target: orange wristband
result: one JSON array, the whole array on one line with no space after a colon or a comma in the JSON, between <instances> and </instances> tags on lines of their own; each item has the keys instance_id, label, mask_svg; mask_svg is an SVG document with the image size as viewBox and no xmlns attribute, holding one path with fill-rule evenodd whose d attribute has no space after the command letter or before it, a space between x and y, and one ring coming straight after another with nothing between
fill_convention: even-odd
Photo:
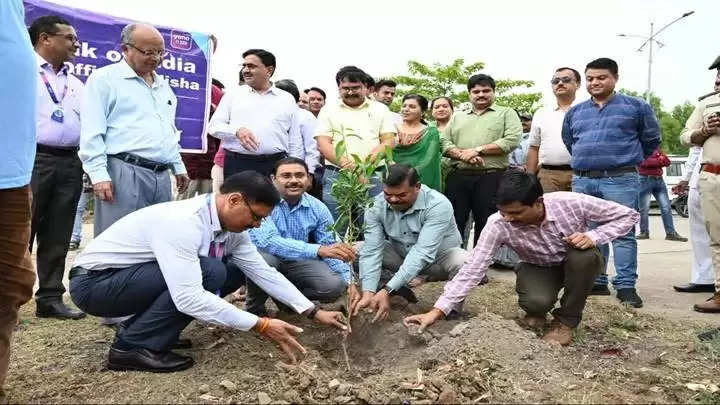
<instances>
[{"instance_id":1,"label":"orange wristband","mask_svg":"<svg viewBox=\"0 0 720 405\"><path fill-rule=\"evenodd\" d=\"M267 329L268 328L270 323L270 319L265 317L261 318L262 323L258 329L258 333L260 334L263 334Z\"/></svg>"}]
</instances>

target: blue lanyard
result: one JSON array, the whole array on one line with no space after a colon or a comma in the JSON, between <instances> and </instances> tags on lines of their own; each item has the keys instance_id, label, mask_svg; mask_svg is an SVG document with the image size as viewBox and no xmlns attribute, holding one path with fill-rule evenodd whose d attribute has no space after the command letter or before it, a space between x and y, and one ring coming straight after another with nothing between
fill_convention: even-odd
<instances>
[{"instance_id":1,"label":"blue lanyard","mask_svg":"<svg viewBox=\"0 0 720 405\"><path fill-rule=\"evenodd\" d=\"M58 100L58 99L46 75L44 71L39 71L40 75L43 81L52 100L56 105L60 105L60 102L63 100ZM66 82L63 91L63 99L67 93L68 87L67 80Z\"/></svg>"}]
</instances>

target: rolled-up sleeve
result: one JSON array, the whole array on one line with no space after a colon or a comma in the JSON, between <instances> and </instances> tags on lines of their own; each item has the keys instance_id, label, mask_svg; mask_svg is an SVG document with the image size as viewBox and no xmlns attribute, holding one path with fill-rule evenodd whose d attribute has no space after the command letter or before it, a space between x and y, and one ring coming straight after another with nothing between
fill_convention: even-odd
<instances>
[{"instance_id":1,"label":"rolled-up sleeve","mask_svg":"<svg viewBox=\"0 0 720 405\"><path fill-rule=\"evenodd\" d=\"M640 219L640 214L635 210L611 201L601 199L591 196L583 194L577 194L579 204L584 217L587 222L592 222L600 224L596 228L585 233L597 245L605 244L629 233Z\"/></svg>"},{"instance_id":2,"label":"rolled-up sleeve","mask_svg":"<svg viewBox=\"0 0 720 405\"><path fill-rule=\"evenodd\" d=\"M704 104L698 104L694 109L687 121L683 130L681 133L680 139L682 144L688 146L692 145L691 137L701 131L703 124Z\"/></svg>"},{"instance_id":3,"label":"rolled-up sleeve","mask_svg":"<svg viewBox=\"0 0 720 405\"><path fill-rule=\"evenodd\" d=\"M509 153L519 146L522 134L522 127L520 119L513 109L507 109L503 111L504 128L504 132L502 137L492 142L492 143L496 145L506 153Z\"/></svg>"}]
</instances>

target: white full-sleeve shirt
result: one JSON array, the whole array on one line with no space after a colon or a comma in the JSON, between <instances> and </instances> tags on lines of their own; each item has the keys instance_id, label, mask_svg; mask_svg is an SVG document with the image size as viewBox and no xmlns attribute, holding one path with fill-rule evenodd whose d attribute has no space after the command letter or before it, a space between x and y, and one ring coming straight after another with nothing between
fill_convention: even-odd
<instances>
[{"instance_id":1,"label":"white full-sleeve shirt","mask_svg":"<svg viewBox=\"0 0 720 405\"><path fill-rule=\"evenodd\" d=\"M247 232L235 233L222 231L213 194L204 194L191 199L158 204L138 210L122 218L96 238L76 258L73 265L92 271L123 268L142 263L157 261L173 301L179 311L196 319L241 330L249 330L257 323L258 317L234 306L211 292L205 290L202 284L202 274L199 258L209 256L211 242L223 244L224 257L237 266L251 280L267 293L300 313L312 308L313 304L290 282L274 268L268 265L252 243Z\"/></svg>"}]
</instances>

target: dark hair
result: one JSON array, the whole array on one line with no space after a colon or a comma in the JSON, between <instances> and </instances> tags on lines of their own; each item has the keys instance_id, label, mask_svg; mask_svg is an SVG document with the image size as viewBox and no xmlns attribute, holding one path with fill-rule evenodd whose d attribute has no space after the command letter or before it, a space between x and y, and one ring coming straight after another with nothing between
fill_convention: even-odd
<instances>
[{"instance_id":1,"label":"dark hair","mask_svg":"<svg viewBox=\"0 0 720 405\"><path fill-rule=\"evenodd\" d=\"M273 74L276 67L276 60L275 56L271 53L263 49L249 49L242 54L243 59L244 58L250 55L254 55L258 57L265 66L269 67L273 67Z\"/></svg>"},{"instance_id":2,"label":"dark hair","mask_svg":"<svg viewBox=\"0 0 720 405\"><path fill-rule=\"evenodd\" d=\"M569 70L572 71L577 82L577 83L581 83L581 77L580 73L576 70L570 67L560 67L555 70L555 73L565 70Z\"/></svg>"},{"instance_id":3,"label":"dark hair","mask_svg":"<svg viewBox=\"0 0 720 405\"><path fill-rule=\"evenodd\" d=\"M452 100L448 97L444 96L440 96L433 99L430 104L430 109L433 109L434 107L435 102L440 99L445 99L448 103L452 111L453 110L454 112L454 106Z\"/></svg>"},{"instance_id":4,"label":"dark hair","mask_svg":"<svg viewBox=\"0 0 720 405\"><path fill-rule=\"evenodd\" d=\"M321 94L323 98L323 99L327 99L326 94L323 90L317 87L312 87L305 90L304 91L305 93L309 93L311 91L315 91Z\"/></svg>"},{"instance_id":5,"label":"dark hair","mask_svg":"<svg viewBox=\"0 0 720 405\"><path fill-rule=\"evenodd\" d=\"M278 204L281 198L279 193L269 178L255 171L250 170L238 173L230 176L225 179L220 189L220 194L227 194L237 192L241 193L246 197L249 202L257 203L273 207Z\"/></svg>"},{"instance_id":6,"label":"dark hair","mask_svg":"<svg viewBox=\"0 0 720 405\"><path fill-rule=\"evenodd\" d=\"M605 69L609 71L614 77L618 77L618 67L617 63L613 60L609 58L599 58L587 63L585 71L589 69Z\"/></svg>"},{"instance_id":7,"label":"dark hair","mask_svg":"<svg viewBox=\"0 0 720 405\"><path fill-rule=\"evenodd\" d=\"M305 161L301 159L294 157L286 157L276 162L273 169L273 175L276 175L279 167L285 165L293 164L297 164L303 166L307 174L308 172L309 174L309 170L307 165Z\"/></svg>"},{"instance_id":8,"label":"dark hair","mask_svg":"<svg viewBox=\"0 0 720 405\"><path fill-rule=\"evenodd\" d=\"M289 79L282 79L284 80L279 80L275 82L275 87L276 87L289 93L294 97L296 103L299 101L300 97L299 89L293 80Z\"/></svg>"},{"instance_id":9,"label":"dark hair","mask_svg":"<svg viewBox=\"0 0 720 405\"><path fill-rule=\"evenodd\" d=\"M400 186L406 179L411 187L418 184L420 180L419 175L416 169L406 164L397 163L389 166L386 177L383 181L384 184L390 186Z\"/></svg>"},{"instance_id":10,"label":"dark hair","mask_svg":"<svg viewBox=\"0 0 720 405\"><path fill-rule=\"evenodd\" d=\"M220 88L221 89L225 89L225 87L223 83L217 79L213 78L212 80L212 84Z\"/></svg>"},{"instance_id":11,"label":"dark hair","mask_svg":"<svg viewBox=\"0 0 720 405\"><path fill-rule=\"evenodd\" d=\"M364 84L367 86L369 76L365 72L358 68L354 66L347 66L342 68L337 72L336 77L336 84L339 86L341 82L345 81L354 82L359 82Z\"/></svg>"},{"instance_id":12,"label":"dark hair","mask_svg":"<svg viewBox=\"0 0 720 405\"><path fill-rule=\"evenodd\" d=\"M402 102L407 101L405 100L411 99L416 100L419 105L422 112L423 112L427 111L428 107L428 101L424 96L417 94L407 94L402 98Z\"/></svg>"},{"instance_id":13,"label":"dark hair","mask_svg":"<svg viewBox=\"0 0 720 405\"><path fill-rule=\"evenodd\" d=\"M494 80L491 76L484 74L476 74L471 76L468 81L467 86L468 92L473 88L478 85L488 86L495 90L496 84Z\"/></svg>"},{"instance_id":14,"label":"dark hair","mask_svg":"<svg viewBox=\"0 0 720 405\"><path fill-rule=\"evenodd\" d=\"M367 74L364 75L366 75L365 82L366 87L371 88L377 88L377 85L375 80L371 75Z\"/></svg>"},{"instance_id":15,"label":"dark hair","mask_svg":"<svg viewBox=\"0 0 720 405\"><path fill-rule=\"evenodd\" d=\"M394 81L390 79L381 79L375 83L375 89L379 89L384 86L396 88L394 87L397 87L397 83Z\"/></svg>"},{"instance_id":16,"label":"dark hair","mask_svg":"<svg viewBox=\"0 0 720 405\"><path fill-rule=\"evenodd\" d=\"M38 18L33 21L28 30L31 42L34 47L37 44L40 34L44 33L51 34L56 34L58 31L57 24L70 26L71 24L66 20L58 16L52 15L44 16Z\"/></svg>"},{"instance_id":17,"label":"dark hair","mask_svg":"<svg viewBox=\"0 0 720 405\"><path fill-rule=\"evenodd\" d=\"M518 170L509 170L502 175L498 187L496 195L496 204L503 205L517 201L525 205L529 206L536 202L543 194L542 186L535 175Z\"/></svg>"}]
</instances>

